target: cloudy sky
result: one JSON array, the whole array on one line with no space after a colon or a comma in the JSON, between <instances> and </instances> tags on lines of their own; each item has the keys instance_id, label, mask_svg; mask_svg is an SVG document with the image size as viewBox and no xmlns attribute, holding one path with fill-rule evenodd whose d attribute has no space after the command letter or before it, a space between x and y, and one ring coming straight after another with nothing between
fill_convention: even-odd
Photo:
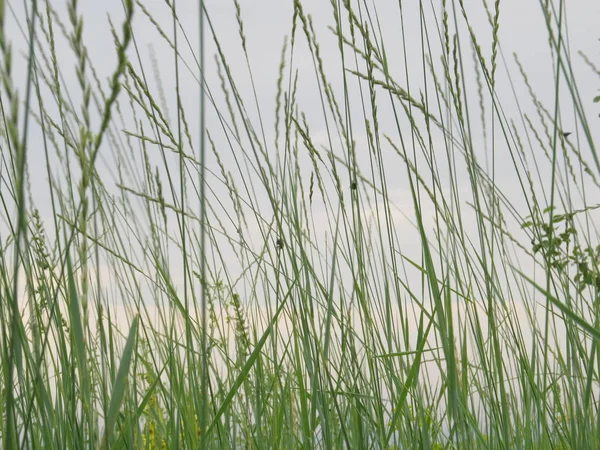
<instances>
[{"instance_id":1,"label":"cloudy sky","mask_svg":"<svg viewBox=\"0 0 600 450\"><path fill-rule=\"evenodd\" d=\"M275 100L279 66L284 39L291 35L293 7L292 0L239 0L253 83L242 51L234 1L212 0L205 2L209 17L241 96L246 104L246 112L256 126L259 122L259 109L270 151L277 151L274 144ZM534 116L535 112L513 56L516 52L539 99L552 111L555 85L553 66L546 27L538 0L507 0L500 2L500 60L498 69L497 90L505 116L517 118L521 112ZM140 6L136 5L134 25L134 42L128 51L134 67L145 67L149 89L166 103L165 113L171 121L175 121L177 84L193 139L197 145L199 104L198 69L194 59L198 53L198 1L180 0L175 4L180 21L177 38L181 54L178 83L176 79L174 54ZM396 2L389 0L373 0L365 3L378 14L362 18L376 24L385 43L390 70L397 82L416 95L424 90L422 29L427 26L434 65L440 67L439 15L441 2ZM598 78L579 55L581 51L600 66L600 34L597 26L600 22L600 2L593 0L571 0L564 14L566 37L579 90L592 124L598 124L598 109L590 101L598 93ZM123 19L122 2L115 0L102 1L79 1L78 11L83 19L83 40L100 80L106 80L114 70L116 61L110 26L112 22L120 36ZM298 74L298 105L305 114L315 141L320 146L329 147L319 90L310 52L302 35L294 49L293 72ZM304 12L312 17L325 69L334 92L341 97L344 81L337 39L329 28L334 24L331 2L323 0L302 1ZM225 110L224 96L220 90L214 57L217 52L210 28L206 30L206 80L217 106L207 105L207 125L218 145L228 146L216 112ZM23 89L26 78L25 41L23 31L25 24L24 5L30 6L30 2L10 1L7 8L6 33L12 38L15 51L13 74L18 88ZM29 168L33 182L34 201L48 220L51 212L48 200L47 179L40 132L32 125L29 141ZM404 172L393 167L387 167L391 201L399 208L393 212L400 234L414 229L401 212L411 215L412 201ZM66 86L74 86L68 93L76 106L81 98L75 68L76 59L66 39L56 37L57 55ZM481 2L466 2L470 26L478 37L483 53L490 62L492 35L486 12ZM167 3L159 0L145 0L143 6L172 41L174 24ZM497 138L497 183L509 192L519 193L515 180L510 178L511 160L502 156L503 138ZM379 115L382 132L394 135L395 123L391 108L382 100ZM573 109L564 93L560 113L565 131L574 131ZM355 136L359 161L368 162L365 127L356 126ZM355 82L348 87L352 96L351 115L361 116L360 90ZM492 138L488 132L487 142L477 128L473 134L475 146L482 156L490 148ZM69 28L67 2L52 0L51 4ZM461 46L466 64L473 64L470 45L462 28ZM328 229L324 208L315 207L315 220ZM231 151L223 151L222 158L227 168L235 165ZM473 109L477 108L476 88L469 92ZM468 70L472 77L465 80L467 88L475 86L474 71ZM214 182L215 195L225 195L225 189ZM418 240L407 242L415 252L419 251ZM215 158L209 155L209 167L217 169ZM460 20L461 13L456 2L455 11ZM597 138L599 126L592 129ZM253 86L256 90L257 106L254 99ZM465 179L464 190L470 187Z\"/></svg>"}]
</instances>

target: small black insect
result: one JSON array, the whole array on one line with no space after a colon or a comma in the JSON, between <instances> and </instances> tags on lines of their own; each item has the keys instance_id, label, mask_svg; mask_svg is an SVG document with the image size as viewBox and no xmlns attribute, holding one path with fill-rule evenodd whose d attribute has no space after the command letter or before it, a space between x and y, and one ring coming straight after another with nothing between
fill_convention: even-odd
<instances>
[{"instance_id":1,"label":"small black insect","mask_svg":"<svg viewBox=\"0 0 600 450\"><path fill-rule=\"evenodd\" d=\"M356 190L357 188L357 183L356 181L352 181L350 184L351 191L352 190Z\"/></svg>"},{"instance_id":2,"label":"small black insect","mask_svg":"<svg viewBox=\"0 0 600 450\"><path fill-rule=\"evenodd\" d=\"M572 134L571 132L564 132L562 133L564 138L568 138L568 136Z\"/></svg>"},{"instance_id":3,"label":"small black insect","mask_svg":"<svg viewBox=\"0 0 600 450\"><path fill-rule=\"evenodd\" d=\"M276 246L278 250L283 250L285 245L284 242L282 238L278 238L276 241Z\"/></svg>"}]
</instances>

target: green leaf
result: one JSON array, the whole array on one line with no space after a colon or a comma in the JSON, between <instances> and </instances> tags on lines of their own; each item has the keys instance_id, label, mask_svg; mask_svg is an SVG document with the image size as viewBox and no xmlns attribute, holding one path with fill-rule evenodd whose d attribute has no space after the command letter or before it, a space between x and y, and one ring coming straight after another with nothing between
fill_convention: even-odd
<instances>
[{"instance_id":1,"label":"green leaf","mask_svg":"<svg viewBox=\"0 0 600 450\"><path fill-rule=\"evenodd\" d=\"M436 348L431 348L419 350L401 352L389 353L384 354L374 355L375 358L380 358L399 357L412 355L416 355L420 353L423 353L437 351L443 348L441 347L434 347Z\"/></svg>"},{"instance_id":2,"label":"green leaf","mask_svg":"<svg viewBox=\"0 0 600 450\"><path fill-rule=\"evenodd\" d=\"M121 358L116 378L112 390L110 403L106 420L104 436L102 442L101 448L106 448L108 438L116 421L124 396L126 388L128 384L128 376L137 335L137 331L139 322L139 316L136 316L132 322L127 340Z\"/></svg>"},{"instance_id":3,"label":"green leaf","mask_svg":"<svg viewBox=\"0 0 600 450\"><path fill-rule=\"evenodd\" d=\"M67 253L67 277L69 302L68 304L70 336L75 353L78 369L83 390L82 400L85 404L89 397L89 378L84 331L80 306L80 299L78 295L74 275L74 271L71 260L70 255Z\"/></svg>"}]
</instances>

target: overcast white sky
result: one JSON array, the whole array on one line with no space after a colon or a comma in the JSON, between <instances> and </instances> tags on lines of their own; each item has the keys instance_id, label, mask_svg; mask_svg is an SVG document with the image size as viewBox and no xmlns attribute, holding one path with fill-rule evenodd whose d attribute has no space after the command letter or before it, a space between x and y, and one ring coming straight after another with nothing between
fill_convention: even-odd
<instances>
[{"instance_id":1,"label":"overcast white sky","mask_svg":"<svg viewBox=\"0 0 600 450\"><path fill-rule=\"evenodd\" d=\"M500 2L500 38L502 54L505 58L519 98L530 115L534 112L512 56L513 52L517 53L539 98L550 108L554 89L554 79L546 30L538 0L506 0ZM240 0L241 10L254 79L269 143L273 143L276 84L284 36L291 34L293 0ZM406 82L405 69L408 71L413 93L422 88L422 56L418 1L373 0L366 3L376 6L392 72L400 83ZM598 94L599 80L585 65L577 52L582 51L600 66L600 2L593 0L569 0L566 17L569 45L581 95L587 105L592 124L599 125L598 108L591 104L591 99ZM84 22L83 34L86 47L102 80L108 77L115 68L115 52L109 28L109 17L120 34L123 17L121 2L116 0L97 1L79 0L79 10ZM172 52L156 32L154 27L137 6L134 27L135 43L147 72L150 86L156 90L150 54L154 52L172 120L176 109L174 59ZM207 9L240 91L248 105L252 105L251 86L241 48L233 0L206 0ZM342 95L343 82L337 40L327 27L334 25L331 3L325 0L302 1L305 13L312 15L327 74L336 94ZM310 56L303 37L294 54L294 69L299 71L299 104L306 114L313 134L322 146L327 144L319 94ZM180 85L183 104L193 135L197 136L199 93L195 78L198 74L191 53L185 46L183 35L178 34L183 56L195 73L190 73L181 65ZM34 198L47 219L50 212L47 200L46 177L40 137L33 128L30 138L29 167L34 183L40 183ZM491 31L481 2L466 2L471 23L488 60L490 56ZM183 27L196 53L198 40L198 1L179 0L176 4ZM24 25L23 5L31 2L8 1L7 35L13 39L15 48L22 50L24 41L18 27ZM72 85L75 104L80 96L75 73L73 52L63 39L57 42L60 63L68 86ZM519 112L502 62L498 70L498 90L506 116L517 118ZM168 34L172 37L173 27L170 11L163 0L148 0L142 2ZM214 61L215 47L207 29L207 78L209 86L222 102ZM412 201L407 194L407 185L399 175L389 179L393 202L410 210ZM432 40L433 51L439 64L439 47L430 2L422 2L426 20ZM17 81L25 81L25 63L21 53L15 51L14 69ZM393 132L393 121L388 107L382 104L380 117L382 129ZM510 167L509 158L498 158L499 180L510 190L515 183L510 179L502 180L503 166ZM207 109L208 129L217 129L214 135L218 137L218 125L213 107L209 105ZM67 2L52 0L51 5L67 20ZM573 115L566 109L561 112L565 129L572 130ZM466 62L472 65L469 47L464 34L462 43ZM364 132L357 128L356 138L359 145L364 142ZM404 9L404 40L401 29L400 2ZM408 70L404 67L403 46L407 50ZM439 15L441 2L435 1L432 6ZM250 116L257 119L256 111L248 108ZM225 164L232 164L224 152ZM407 224L398 216L398 225ZM132 46L129 55L135 58ZM466 85L473 86L473 78Z\"/></svg>"},{"instance_id":2,"label":"overcast white sky","mask_svg":"<svg viewBox=\"0 0 600 450\"><path fill-rule=\"evenodd\" d=\"M273 129L275 88L283 39L291 33L292 1L278 0L240 1L249 54L262 113L268 132ZM512 57L512 52L517 52L540 99L551 99L554 84L547 36L538 0L505 0L500 3L500 43L519 94L525 93ZM400 82L404 80L404 60L401 46L406 45L411 85L418 90L421 77L422 51L420 44L419 1L401 2L379 0L371 3L376 5L392 72ZM585 66L576 52L580 50L597 62L599 52L600 3L593 0L568 1L566 21L570 46L582 96L589 99L597 93L597 78ZM123 14L120 0L99 1L79 1L79 11L83 17L85 44L100 75L109 76L115 65L115 54L108 26L108 16L120 31ZM250 104L250 83L241 49L233 1L209 0L206 5L241 93ZM150 50L156 51L163 87L173 116L175 102L174 61L172 53L138 7L134 27L135 41L146 68L151 69ZM302 1L305 12L312 15L327 73L337 95L341 94L342 80L336 39L327 28L333 24L331 2L321 0ZM323 131L322 114L310 57L303 39L295 51L295 69L300 69L301 105L307 114L313 133L318 134ZM473 27L482 44L484 53L489 59L491 35L486 16L480 2L467 2L468 13ZM176 3L183 27L193 46L197 47L198 1L181 0ZM196 125L198 86L182 66L181 87L185 109L191 124ZM167 33L172 36L172 23L168 9L163 0L145 0L144 4ZM7 4L15 13L18 20L13 22L11 14L7 14L7 35L14 38L16 48L23 44L17 25L23 25L23 4L30 2L12 1ZM498 87L507 116L517 116L510 86L503 77L505 68L500 67ZM69 65L74 63L73 53L62 40L58 45L58 55L68 83L77 84L74 69L69 70ZM219 92L214 66L215 48L207 32L207 75L209 84L218 96ZM434 50L440 47L435 38L434 22L431 18L431 3L422 2ZM15 51L15 80L25 80L24 62ZM67 19L67 1L52 0L51 4ZM403 3L406 43L402 40L398 3ZM185 59L195 69L192 58L180 34L179 41ZM214 111L207 109L209 126L214 126ZM466 59L469 63L470 49L463 38ZM151 86L155 86L152 72L147 70ZM440 2L432 2L438 14ZM563 118L568 126L569 117L566 111ZM77 97L77 88L71 94Z\"/></svg>"}]
</instances>

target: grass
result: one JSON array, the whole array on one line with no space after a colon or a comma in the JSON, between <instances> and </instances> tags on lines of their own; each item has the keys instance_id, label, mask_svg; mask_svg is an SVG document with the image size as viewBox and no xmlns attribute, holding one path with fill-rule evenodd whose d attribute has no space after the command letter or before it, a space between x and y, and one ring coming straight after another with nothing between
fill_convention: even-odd
<instances>
[{"instance_id":1,"label":"grass","mask_svg":"<svg viewBox=\"0 0 600 450\"><path fill-rule=\"evenodd\" d=\"M600 246L596 224L600 168L596 126L600 95L580 83L582 68L599 76L593 58L571 50L566 1L534 4L545 54L534 62L504 55L503 27L515 18L503 14L504 3L449 1L392 5L351 0L323 2L318 16L301 0L284 2L287 37L257 43L256 29L271 16L237 0L189 10L191 2L151 3L127 0L108 16L109 31L101 36L89 5L70 0L64 12L53 2L0 2L0 148L0 311L2 448L283 448L597 448L600 444L598 405L600 373ZM527 72L533 65L551 68L549 90ZM266 57L274 43L280 48L280 63L271 74Z\"/></svg>"}]
</instances>

